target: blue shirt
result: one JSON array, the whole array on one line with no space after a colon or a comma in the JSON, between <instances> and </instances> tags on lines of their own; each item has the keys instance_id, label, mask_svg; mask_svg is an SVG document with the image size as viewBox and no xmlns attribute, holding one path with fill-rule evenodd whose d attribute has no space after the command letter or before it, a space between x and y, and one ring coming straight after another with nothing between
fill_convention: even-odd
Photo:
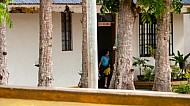
<instances>
[{"instance_id":1,"label":"blue shirt","mask_svg":"<svg viewBox=\"0 0 190 106\"><path fill-rule=\"evenodd\" d=\"M108 57L104 56L101 57L103 67L104 66L108 66L109 62L109 58L110 59L108 55Z\"/></svg>"}]
</instances>

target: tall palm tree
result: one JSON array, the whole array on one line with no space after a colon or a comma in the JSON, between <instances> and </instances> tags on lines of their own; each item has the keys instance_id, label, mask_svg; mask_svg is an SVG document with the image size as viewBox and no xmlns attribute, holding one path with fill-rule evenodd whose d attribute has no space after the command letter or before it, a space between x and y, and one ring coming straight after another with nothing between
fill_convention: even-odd
<instances>
[{"instance_id":1,"label":"tall palm tree","mask_svg":"<svg viewBox=\"0 0 190 106\"><path fill-rule=\"evenodd\" d=\"M83 32L82 47L82 71L81 75L80 84L79 86L83 88L87 88L88 86L88 50L87 52L88 48L87 43L88 43L87 40L87 9L86 0L82 0L82 16L83 14L82 21L82 28Z\"/></svg>"},{"instance_id":2,"label":"tall palm tree","mask_svg":"<svg viewBox=\"0 0 190 106\"><path fill-rule=\"evenodd\" d=\"M153 15L156 17L157 21L156 41L156 46L155 67L155 76L153 90L160 91L170 92L171 90L171 72L169 60L169 32L170 14L171 10L176 13L180 13L183 5L181 4L181 0L141 0L144 2L141 2L144 7L146 7L141 11L147 13L144 15L145 16L150 16L146 14L148 13ZM146 21L150 19L150 17L144 17L143 20Z\"/></svg>"},{"instance_id":3,"label":"tall palm tree","mask_svg":"<svg viewBox=\"0 0 190 106\"><path fill-rule=\"evenodd\" d=\"M136 17L136 12L132 10L135 8L132 0L120 0L119 5L118 22L118 42L117 55L116 68L116 79L115 88L118 89L135 89L134 85L133 76L134 74L132 70L132 53L133 35L133 30Z\"/></svg>"},{"instance_id":4,"label":"tall palm tree","mask_svg":"<svg viewBox=\"0 0 190 106\"><path fill-rule=\"evenodd\" d=\"M1 11L0 16L1 14L0 18L1 16L0 20L1 18L0 23L0 86L1 84L4 85L8 84L9 72L8 73L7 62L7 56L6 41L6 24L7 24L11 27L12 27L12 23L9 17L9 14L7 10L7 6L9 2L9 0L7 2L4 0L1 1L3 2L0 2L0 13Z\"/></svg>"},{"instance_id":5,"label":"tall palm tree","mask_svg":"<svg viewBox=\"0 0 190 106\"><path fill-rule=\"evenodd\" d=\"M157 31L156 36L157 42L156 49L155 66L155 76L153 90L169 92L171 92L171 72L169 60L169 32L170 14L170 0L164 0L164 5L166 6L167 10L167 12L162 12L162 14L160 18L158 18L157 23Z\"/></svg>"},{"instance_id":6,"label":"tall palm tree","mask_svg":"<svg viewBox=\"0 0 190 106\"><path fill-rule=\"evenodd\" d=\"M6 42L6 23L5 19L6 20L4 17L3 21L4 19L3 23L0 25L0 84L8 84L8 79L9 75L7 65L7 57Z\"/></svg>"},{"instance_id":7,"label":"tall palm tree","mask_svg":"<svg viewBox=\"0 0 190 106\"><path fill-rule=\"evenodd\" d=\"M52 85L53 78L52 75L53 66L52 57L52 26L52 0L40 0L40 13L39 17L40 21L40 33L39 50L39 65L38 82L38 86L42 86L51 87Z\"/></svg>"}]
</instances>

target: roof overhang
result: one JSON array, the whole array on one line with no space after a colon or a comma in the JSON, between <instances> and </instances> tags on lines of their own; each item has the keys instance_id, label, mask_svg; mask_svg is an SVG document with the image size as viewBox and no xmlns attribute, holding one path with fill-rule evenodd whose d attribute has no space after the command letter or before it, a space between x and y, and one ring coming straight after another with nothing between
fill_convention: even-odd
<instances>
[{"instance_id":1,"label":"roof overhang","mask_svg":"<svg viewBox=\"0 0 190 106\"><path fill-rule=\"evenodd\" d=\"M10 12L12 8L20 7L29 8L39 8L40 7L39 4L31 4L33 5L29 4L31 5L24 4L26 5L23 4L21 5L8 5L8 9ZM55 12L64 12L66 4L53 4L52 7L52 11ZM79 5L73 4L72 5L68 5L70 9L71 12L78 13L82 13L82 5L78 4ZM101 5L97 5L97 13L101 13L100 12Z\"/></svg>"},{"instance_id":2,"label":"roof overhang","mask_svg":"<svg viewBox=\"0 0 190 106\"><path fill-rule=\"evenodd\" d=\"M51 11L56 12L64 12L65 8L66 5L68 5L70 9L70 11L71 11L75 13L82 13L82 5L80 4L69 4L71 5L66 4L52 4L53 10ZM8 8L9 12L12 8L20 7L29 8L39 8L39 4L23 4L17 5L19 4L15 5L11 4L9 6L8 4ZM184 14L190 13L190 5L183 5L183 8L181 9L181 13ZM100 9L102 5L101 4L97 4L97 13L100 13Z\"/></svg>"},{"instance_id":3,"label":"roof overhang","mask_svg":"<svg viewBox=\"0 0 190 106\"><path fill-rule=\"evenodd\" d=\"M182 6L184 7L181 9L181 13L186 14L190 14L190 5L186 5L188 4Z\"/></svg>"}]
</instances>

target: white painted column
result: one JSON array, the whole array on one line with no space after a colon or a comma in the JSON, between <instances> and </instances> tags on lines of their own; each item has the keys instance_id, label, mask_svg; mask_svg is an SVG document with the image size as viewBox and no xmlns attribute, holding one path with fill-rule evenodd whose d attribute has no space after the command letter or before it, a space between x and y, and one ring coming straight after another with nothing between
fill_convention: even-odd
<instances>
[{"instance_id":1,"label":"white painted column","mask_svg":"<svg viewBox=\"0 0 190 106\"><path fill-rule=\"evenodd\" d=\"M88 88L91 88L98 89L98 64L97 47L97 19L96 4L96 0L87 0L87 33L89 45L88 46L88 54L89 58L88 56L89 63L88 78Z\"/></svg>"}]
</instances>

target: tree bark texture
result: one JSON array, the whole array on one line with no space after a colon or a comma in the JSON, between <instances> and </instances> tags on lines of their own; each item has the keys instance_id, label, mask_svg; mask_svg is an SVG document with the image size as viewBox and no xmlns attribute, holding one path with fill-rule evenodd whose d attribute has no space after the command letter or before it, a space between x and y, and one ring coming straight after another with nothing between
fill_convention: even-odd
<instances>
[{"instance_id":1,"label":"tree bark texture","mask_svg":"<svg viewBox=\"0 0 190 106\"><path fill-rule=\"evenodd\" d=\"M117 48L115 51L115 64L113 66L113 72L112 77L110 82L109 89L115 89L116 87L116 76L117 70L116 72L117 60Z\"/></svg>"},{"instance_id":2,"label":"tree bark texture","mask_svg":"<svg viewBox=\"0 0 190 106\"><path fill-rule=\"evenodd\" d=\"M53 80L52 73L53 68L52 55L52 0L40 0L40 32L39 55L39 74L38 72L39 77L38 82L38 86L52 87L52 81Z\"/></svg>"},{"instance_id":3,"label":"tree bark texture","mask_svg":"<svg viewBox=\"0 0 190 106\"><path fill-rule=\"evenodd\" d=\"M7 85L8 83L9 74L7 66L7 53L6 44L7 46L6 41L6 20L4 17L3 22L2 24L1 22L0 29L0 85Z\"/></svg>"},{"instance_id":4,"label":"tree bark texture","mask_svg":"<svg viewBox=\"0 0 190 106\"><path fill-rule=\"evenodd\" d=\"M87 9L86 0L82 0L82 15L83 13L82 20L82 28L83 32L82 47L82 72L80 82L80 87L84 88L88 88L88 48L87 44L88 46L87 37Z\"/></svg>"},{"instance_id":5,"label":"tree bark texture","mask_svg":"<svg viewBox=\"0 0 190 106\"><path fill-rule=\"evenodd\" d=\"M165 0L165 5L166 5L168 10L167 11L166 13L162 13L162 17L161 18L157 20L157 32L156 39L157 39L155 63L155 77L154 81L153 90L159 91L170 92L171 92L171 72L169 60L169 31L170 13L170 0Z\"/></svg>"},{"instance_id":6,"label":"tree bark texture","mask_svg":"<svg viewBox=\"0 0 190 106\"><path fill-rule=\"evenodd\" d=\"M115 87L115 89L126 89L133 90L135 89L134 84L134 80L133 82L134 77L134 73L132 69L132 53L133 35L133 31L136 15L134 11L133 10L134 6L133 8L132 0L121 0L119 5L118 22L118 47L116 55L117 56L115 65L116 69L113 74L114 75L111 81L111 84L113 80L115 83L114 87L113 85L110 85L110 88Z\"/></svg>"}]
</instances>

